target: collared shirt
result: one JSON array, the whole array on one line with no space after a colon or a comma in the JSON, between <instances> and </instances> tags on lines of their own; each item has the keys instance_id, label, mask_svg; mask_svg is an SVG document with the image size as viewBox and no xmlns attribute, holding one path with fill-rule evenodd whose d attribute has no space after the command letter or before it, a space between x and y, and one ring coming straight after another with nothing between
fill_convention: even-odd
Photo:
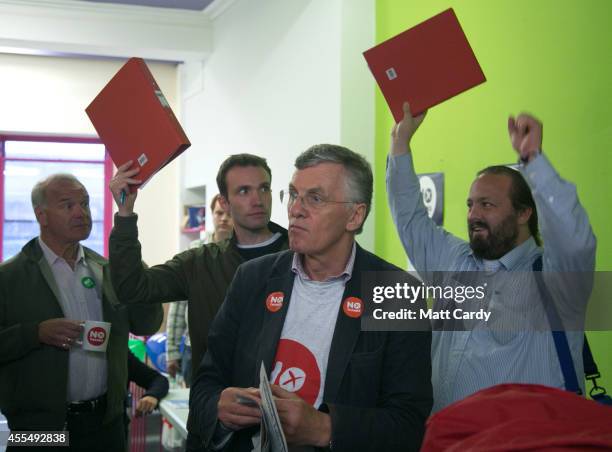
<instances>
[{"instance_id":1,"label":"collared shirt","mask_svg":"<svg viewBox=\"0 0 612 452\"><path fill-rule=\"evenodd\" d=\"M101 281L97 281L85 258L83 248L79 245L74 271L69 265L64 258L57 255L39 238L39 242L45 258L51 270L60 295L59 303L66 319L82 321L87 320L103 321ZM107 389L107 373L106 352L85 351L79 345L73 344L69 352L69 375L67 391L67 402L86 400L98 397L105 393ZM95 284L94 288L86 288L82 280L89 277L94 280Z\"/></svg>"},{"instance_id":2,"label":"collared shirt","mask_svg":"<svg viewBox=\"0 0 612 452\"><path fill-rule=\"evenodd\" d=\"M351 278L355 260L356 246L353 242L352 250L344 270L338 275L330 277L323 281L315 281L308 277L303 267L303 256L295 252L292 264L292 270L295 274L289 307L284 323L270 376L271 383L279 385L288 391L297 393L300 397L317 408L322 403L329 353L342 298L346 284Z\"/></svg>"},{"instance_id":3,"label":"collared shirt","mask_svg":"<svg viewBox=\"0 0 612 452\"><path fill-rule=\"evenodd\" d=\"M336 279L342 279L345 284L349 281L352 275L353 270L355 261L356 251L356 245L357 244L353 243L352 250L344 270L339 275L329 278L325 281L332 281ZM294 253L292 264L292 271L297 275L303 280L311 280L306 273L303 267L303 255L298 253Z\"/></svg>"},{"instance_id":4,"label":"collared shirt","mask_svg":"<svg viewBox=\"0 0 612 452\"><path fill-rule=\"evenodd\" d=\"M496 261L484 261L474 256L469 244L435 225L429 218L421 197L418 179L415 174L411 155L388 157L387 189L390 208L405 250L422 278L429 283L433 271L481 271L495 273L508 271L530 273L537 256L543 256L543 272L588 272L594 270L595 240L586 213L578 201L575 186L561 179L545 156L541 155L520 169L530 186L536 203L541 231L546 246L542 252L532 237ZM504 334L481 324L467 331L434 331L432 338L432 380L434 391L434 412L479 390L499 383L537 383L564 389L564 382L551 331L538 331L534 328ZM488 304L491 310L497 309L504 321L511 323L520 317L528 322L538 322L545 314L532 299L539 296L531 275L532 284L507 287L493 294ZM578 379L582 385L584 373L582 359L583 331L571 331L567 335ZM559 294L559 287L550 287L564 304L560 309L577 310L584 314L587 297L581 296L573 299L569 294Z\"/></svg>"}]
</instances>

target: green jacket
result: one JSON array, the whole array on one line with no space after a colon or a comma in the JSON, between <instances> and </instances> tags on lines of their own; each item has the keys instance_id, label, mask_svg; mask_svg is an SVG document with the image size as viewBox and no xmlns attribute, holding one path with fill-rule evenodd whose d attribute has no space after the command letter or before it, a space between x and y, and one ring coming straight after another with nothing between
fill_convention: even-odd
<instances>
[{"instance_id":1,"label":"green jacket","mask_svg":"<svg viewBox=\"0 0 612 452\"><path fill-rule=\"evenodd\" d=\"M109 261L113 275L112 280L116 292L123 303L161 303L188 299L188 326L191 342L193 376L198 368L207 348L208 334L209 327L225 297L227 289L238 267L244 260L237 249L235 237L216 243L211 243L179 253L166 263L148 268L142 264L141 247L138 240L137 215L122 217L116 215L109 242ZM269 230L282 234L282 250L288 248L287 230L273 223L269 223Z\"/></svg>"},{"instance_id":2,"label":"green jacket","mask_svg":"<svg viewBox=\"0 0 612 452\"><path fill-rule=\"evenodd\" d=\"M7 418L11 430L60 430L65 423L69 352L41 343L38 340L38 324L44 320L65 317L58 301L59 292L51 271L36 238L25 245L20 253L0 266L0 409ZM128 332L140 335L156 333L162 321L163 312L160 306L126 306L119 303L112 289L107 261L92 250L84 248L85 258L92 271L97 282L102 284L104 321L112 323L106 354L108 370L107 393L107 411L103 422L108 422L123 414L127 377Z\"/></svg>"}]
</instances>

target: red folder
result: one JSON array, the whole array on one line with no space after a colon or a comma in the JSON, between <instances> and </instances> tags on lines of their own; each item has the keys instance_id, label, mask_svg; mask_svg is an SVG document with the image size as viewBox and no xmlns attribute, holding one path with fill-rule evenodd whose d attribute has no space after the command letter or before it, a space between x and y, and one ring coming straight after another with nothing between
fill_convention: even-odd
<instances>
[{"instance_id":1,"label":"red folder","mask_svg":"<svg viewBox=\"0 0 612 452\"><path fill-rule=\"evenodd\" d=\"M145 183L156 173L190 146L190 143L163 94L142 58L130 58L101 91L86 109L87 114L114 162L117 167L131 160L142 169L136 177ZM131 186L131 192L135 191L138 186Z\"/></svg>"},{"instance_id":2,"label":"red folder","mask_svg":"<svg viewBox=\"0 0 612 452\"><path fill-rule=\"evenodd\" d=\"M485 81L486 79L453 10L449 9L362 53L390 108L396 122L403 118L402 106L404 101L409 101L413 116L417 116L429 108Z\"/></svg>"}]
</instances>

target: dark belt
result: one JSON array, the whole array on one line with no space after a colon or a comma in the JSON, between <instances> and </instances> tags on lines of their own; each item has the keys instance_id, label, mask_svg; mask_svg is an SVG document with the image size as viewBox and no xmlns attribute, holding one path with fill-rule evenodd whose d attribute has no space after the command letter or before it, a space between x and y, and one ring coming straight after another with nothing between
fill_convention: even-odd
<instances>
[{"instance_id":1,"label":"dark belt","mask_svg":"<svg viewBox=\"0 0 612 452\"><path fill-rule=\"evenodd\" d=\"M106 409L106 394L105 394L97 398L83 401L79 401L73 402L67 404L67 412L69 415L73 414L92 413L96 412L100 412Z\"/></svg>"}]
</instances>

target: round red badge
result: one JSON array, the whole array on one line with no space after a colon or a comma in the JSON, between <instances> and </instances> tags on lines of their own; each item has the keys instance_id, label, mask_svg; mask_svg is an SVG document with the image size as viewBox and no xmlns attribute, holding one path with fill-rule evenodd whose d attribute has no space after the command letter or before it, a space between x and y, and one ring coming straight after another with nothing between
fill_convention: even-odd
<instances>
[{"instance_id":1,"label":"round red badge","mask_svg":"<svg viewBox=\"0 0 612 452\"><path fill-rule=\"evenodd\" d=\"M363 304L362 300L356 297L347 297L343 302L343 310L346 315L352 318L358 318L362 315L363 309Z\"/></svg>"},{"instance_id":2,"label":"round red badge","mask_svg":"<svg viewBox=\"0 0 612 452\"><path fill-rule=\"evenodd\" d=\"M266 308L271 312L276 312L282 308L283 304L284 296L283 292L274 292L269 294L266 300Z\"/></svg>"},{"instance_id":3,"label":"round red badge","mask_svg":"<svg viewBox=\"0 0 612 452\"><path fill-rule=\"evenodd\" d=\"M93 346L99 346L103 344L106 338L106 332L103 328L99 327L93 327L89 332L87 336L88 342Z\"/></svg>"}]
</instances>

